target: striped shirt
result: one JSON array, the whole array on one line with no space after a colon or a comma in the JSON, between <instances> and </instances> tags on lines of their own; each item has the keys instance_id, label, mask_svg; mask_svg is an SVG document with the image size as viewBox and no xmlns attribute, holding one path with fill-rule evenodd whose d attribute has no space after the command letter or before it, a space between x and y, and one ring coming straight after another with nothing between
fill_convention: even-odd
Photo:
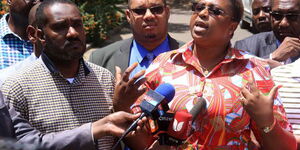
<instances>
[{"instance_id":1,"label":"striped shirt","mask_svg":"<svg viewBox=\"0 0 300 150\"><path fill-rule=\"evenodd\" d=\"M27 40L24 40L10 30L10 29L7 22L8 16L8 14L5 14L0 20L0 70L18 62L23 60L29 56L30 56L33 51L33 46L31 42Z\"/></svg>"},{"instance_id":2,"label":"striped shirt","mask_svg":"<svg viewBox=\"0 0 300 150\"><path fill-rule=\"evenodd\" d=\"M109 71L99 66L86 62L82 60L80 64L78 75L74 78L74 82L70 83L64 78L61 75L45 54L42 54L41 58L36 61L29 67L21 70L21 72L6 80L3 86L3 93L7 98L8 102L13 104L17 111L35 127L40 131L44 133L56 132L73 129L87 123L96 121L110 114L112 105L112 98L114 90L114 77ZM115 139L111 136L102 137L98 142L98 149L111 149Z\"/></svg>"},{"instance_id":3,"label":"striped shirt","mask_svg":"<svg viewBox=\"0 0 300 150\"><path fill-rule=\"evenodd\" d=\"M273 77L275 84L282 85L283 87L279 89L279 93L282 99L284 107L286 111L288 120L289 120L292 125L294 132L294 134L300 136L300 67L300 59L298 59L298 60L291 64L286 65L278 67L272 70L271 73Z\"/></svg>"}]
</instances>

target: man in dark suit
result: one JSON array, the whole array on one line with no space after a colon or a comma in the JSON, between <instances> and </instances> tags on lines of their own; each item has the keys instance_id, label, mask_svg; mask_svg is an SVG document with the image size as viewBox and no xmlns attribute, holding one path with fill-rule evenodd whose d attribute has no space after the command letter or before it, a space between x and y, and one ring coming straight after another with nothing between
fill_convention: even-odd
<instances>
[{"instance_id":1,"label":"man in dark suit","mask_svg":"<svg viewBox=\"0 0 300 150\"><path fill-rule=\"evenodd\" d=\"M272 3L272 13L271 11L272 29L274 31L261 33L257 34L235 43L235 48L245 50L256 56L264 58L268 58L270 60L274 60L278 62L282 62L289 63L295 61L299 57L300 51L300 39L299 41L300 33L300 0L274 0Z\"/></svg>"},{"instance_id":2,"label":"man in dark suit","mask_svg":"<svg viewBox=\"0 0 300 150\"><path fill-rule=\"evenodd\" d=\"M170 13L169 7L166 4L166 0L128 0L128 8L126 11L127 22L128 21L131 27L133 34L132 38L116 42L103 48L95 50L90 56L90 61L96 64L104 67L111 71L114 75L115 71L115 66L119 66L123 72L129 65L131 65L138 61L138 65L133 72L131 76L142 70L146 69L155 57L161 53L174 49L178 49L180 44L174 39L169 36L167 32L168 21Z\"/></svg>"}]
</instances>

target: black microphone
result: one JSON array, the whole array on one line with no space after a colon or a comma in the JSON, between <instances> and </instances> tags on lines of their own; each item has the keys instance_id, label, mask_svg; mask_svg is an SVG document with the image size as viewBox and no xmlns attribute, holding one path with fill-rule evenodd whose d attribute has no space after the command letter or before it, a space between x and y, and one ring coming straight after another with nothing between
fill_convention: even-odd
<instances>
[{"instance_id":1,"label":"black microphone","mask_svg":"<svg viewBox=\"0 0 300 150\"><path fill-rule=\"evenodd\" d=\"M196 103L190 111L189 113L192 115L192 124L195 120L200 114L203 115L206 113L207 109L207 106L206 101L201 95L201 97L197 97L198 102Z\"/></svg>"},{"instance_id":2,"label":"black microphone","mask_svg":"<svg viewBox=\"0 0 300 150\"><path fill-rule=\"evenodd\" d=\"M192 125L193 123L200 114L203 115L207 111L206 104L206 100L201 96L202 97L197 97L198 101L188 113L184 111L179 111L175 113L174 119L172 123L170 124L169 129L166 133L159 134L159 141L160 145L164 145L177 146L183 144L188 137L192 134Z\"/></svg>"},{"instance_id":3,"label":"black microphone","mask_svg":"<svg viewBox=\"0 0 300 150\"><path fill-rule=\"evenodd\" d=\"M144 100L141 102L140 107L142 111L142 113L139 118L132 123L129 127L123 134L119 139L115 145L114 144L113 150L117 148L117 146L125 136L135 129L136 129L139 120L140 121L143 117L148 116L153 116L151 115L157 112L156 110L160 104L164 104L170 102L173 98L175 94L175 89L171 84L165 83L160 85L154 90L156 91L150 90L148 91L144 97ZM164 106L161 107L164 109L168 109L168 107Z\"/></svg>"}]
</instances>

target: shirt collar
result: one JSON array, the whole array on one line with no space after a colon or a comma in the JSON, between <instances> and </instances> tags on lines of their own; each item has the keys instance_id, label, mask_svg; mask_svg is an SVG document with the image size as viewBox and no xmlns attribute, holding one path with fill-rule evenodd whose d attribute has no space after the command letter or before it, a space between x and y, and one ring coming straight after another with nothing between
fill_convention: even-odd
<instances>
[{"instance_id":1,"label":"shirt collar","mask_svg":"<svg viewBox=\"0 0 300 150\"><path fill-rule=\"evenodd\" d=\"M140 64L144 58L149 52L149 51L137 42L135 41L137 40L133 40L133 44L132 49L133 49L132 54L133 52L136 56L136 58ZM155 48L152 52L154 55L154 57L158 56L160 54L169 50L169 40L167 37L159 46Z\"/></svg>"},{"instance_id":2,"label":"shirt collar","mask_svg":"<svg viewBox=\"0 0 300 150\"><path fill-rule=\"evenodd\" d=\"M22 38L21 38L17 35L10 30L12 29L10 29L7 21L9 16L9 14L5 14L5 16L4 14L0 20L0 32L1 30L0 34L0 38L4 38L6 36L11 34L13 35L22 41Z\"/></svg>"},{"instance_id":3,"label":"shirt collar","mask_svg":"<svg viewBox=\"0 0 300 150\"><path fill-rule=\"evenodd\" d=\"M50 72L56 74L60 74L60 73L53 63L48 56L44 53L42 53L41 56L40 56L43 62ZM86 76L90 73L90 69L89 68L84 61L82 57L80 60L80 67L83 66L85 76Z\"/></svg>"},{"instance_id":4,"label":"shirt collar","mask_svg":"<svg viewBox=\"0 0 300 150\"><path fill-rule=\"evenodd\" d=\"M183 61L184 63L193 65L194 66L198 66L195 64L199 63L196 57L193 53L193 45L194 41L192 40L180 48L176 51L173 52L175 53L171 56L171 60L175 63L179 60ZM232 48L229 44L228 49L228 51L226 55L224 60L220 63L224 64L229 63L235 60L244 60L249 59L254 57L247 52L245 51L239 50Z\"/></svg>"}]
</instances>

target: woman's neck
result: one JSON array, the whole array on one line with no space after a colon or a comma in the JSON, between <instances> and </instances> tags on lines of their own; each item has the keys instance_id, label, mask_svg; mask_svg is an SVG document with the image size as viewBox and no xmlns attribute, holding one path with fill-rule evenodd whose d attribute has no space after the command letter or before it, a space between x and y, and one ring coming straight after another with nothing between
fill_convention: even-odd
<instances>
[{"instance_id":1,"label":"woman's neck","mask_svg":"<svg viewBox=\"0 0 300 150\"><path fill-rule=\"evenodd\" d=\"M223 60L227 53L228 45L228 44L221 46L217 45L211 46L203 46L195 44L194 43L193 52L196 57L197 57L202 68L204 68L209 71L210 71L218 64Z\"/></svg>"}]
</instances>

